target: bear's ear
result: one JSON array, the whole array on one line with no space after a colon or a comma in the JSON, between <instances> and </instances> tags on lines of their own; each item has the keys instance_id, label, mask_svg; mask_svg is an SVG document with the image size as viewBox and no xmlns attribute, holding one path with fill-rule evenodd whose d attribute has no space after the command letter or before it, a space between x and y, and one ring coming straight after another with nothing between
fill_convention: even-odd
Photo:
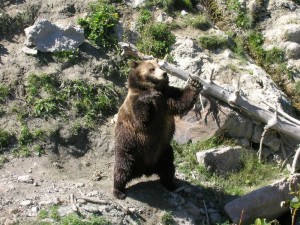
<instances>
[{"instance_id":1,"label":"bear's ear","mask_svg":"<svg viewBox=\"0 0 300 225\"><path fill-rule=\"evenodd\" d=\"M132 68L137 68L139 64L138 62L132 60L130 61L129 61L128 65Z\"/></svg>"}]
</instances>

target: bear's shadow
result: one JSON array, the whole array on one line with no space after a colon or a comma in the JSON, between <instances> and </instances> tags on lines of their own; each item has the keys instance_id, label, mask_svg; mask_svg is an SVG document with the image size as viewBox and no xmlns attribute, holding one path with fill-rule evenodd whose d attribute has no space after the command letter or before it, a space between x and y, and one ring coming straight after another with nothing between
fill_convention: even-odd
<instances>
[{"instance_id":1,"label":"bear's shadow","mask_svg":"<svg viewBox=\"0 0 300 225\"><path fill-rule=\"evenodd\" d=\"M175 214L180 217L184 217L192 220L195 219L195 215L191 214L188 211L186 214L176 213L182 206L191 202L198 208L203 208L203 200L206 200L206 202L214 202L216 206L219 205L219 210L222 214L224 201L220 205L219 199L216 199L216 196L221 197L225 201L231 200L237 197L237 196L230 195L230 196L219 190L213 190L212 188L191 184L190 182L186 181L176 178L175 182L178 190L181 191L170 192L161 185L159 179L146 181L141 181L135 184L129 185L126 190L127 197L147 204L148 206L162 210L171 212ZM178 202L178 197L184 199L184 203L175 204L177 200ZM205 196L203 199L197 199L198 194ZM190 189L189 194L182 190L185 188Z\"/></svg>"}]
</instances>

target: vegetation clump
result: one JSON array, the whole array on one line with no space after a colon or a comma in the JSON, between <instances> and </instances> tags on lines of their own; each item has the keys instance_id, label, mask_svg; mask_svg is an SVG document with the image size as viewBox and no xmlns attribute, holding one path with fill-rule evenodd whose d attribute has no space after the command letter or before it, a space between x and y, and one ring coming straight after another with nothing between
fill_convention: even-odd
<instances>
[{"instance_id":1,"label":"vegetation clump","mask_svg":"<svg viewBox=\"0 0 300 225\"><path fill-rule=\"evenodd\" d=\"M85 32L86 38L92 41L97 45L105 49L109 49L115 47L117 44L117 37L115 32L115 28L118 23L119 15L115 7L107 0L98 0L98 2L91 5L91 12L86 18L82 18L78 19L78 24L82 26Z\"/></svg>"},{"instance_id":2,"label":"vegetation clump","mask_svg":"<svg viewBox=\"0 0 300 225\"><path fill-rule=\"evenodd\" d=\"M208 30L211 26L211 24L208 18L204 15L201 14L199 15L194 18L189 19L187 20L194 28L199 29L204 31Z\"/></svg>"},{"instance_id":3,"label":"vegetation clump","mask_svg":"<svg viewBox=\"0 0 300 225\"><path fill-rule=\"evenodd\" d=\"M172 34L169 28L166 24L162 23L150 23L148 24L147 24L141 29L137 44L138 49L143 53L152 55L155 57L159 58L163 57L171 51L171 46L176 42L176 38L174 34Z\"/></svg>"},{"instance_id":4,"label":"vegetation clump","mask_svg":"<svg viewBox=\"0 0 300 225\"><path fill-rule=\"evenodd\" d=\"M223 36L215 35L204 35L199 37L199 42L201 46L205 48L210 50L214 50L220 48L224 48L228 47L228 41L227 37Z\"/></svg>"}]
</instances>

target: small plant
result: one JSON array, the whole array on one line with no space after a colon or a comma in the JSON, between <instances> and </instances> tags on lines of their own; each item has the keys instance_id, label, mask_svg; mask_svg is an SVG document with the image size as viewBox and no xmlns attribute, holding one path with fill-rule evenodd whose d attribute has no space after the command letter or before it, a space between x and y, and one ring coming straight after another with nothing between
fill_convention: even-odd
<instances>
[{"instance_id":1,"label":"small plant","mask_svg":"<svg viewBox=\"0 0 300 225\"><path fill-rule=\"evenodd\" d=\"M295 196L290 200L288 200L281 202L281 207L289 207L290 211L291 211L292 219L292 224L290 225L295 225L296 219L297 214L298 216L298 212L300 208L300 185L296 183L294 184L290 183L289 187L290 191L290 193L288 194Z\"/></svg>"},{"instance_id":2,"label":"small plant","mask_svg":"<svg viewBox=\"0 0 300 225\"><path fill-rule=\"evenodd\" d=\"M9 161L7 157L3 156L0 156L0 170L2 168L5 163Z\"/></svg>"},{"instance_id":3,"label":"small plant","mask_svg":"<svg viewBox=\"0 0 300 225\"><path fill-rule=\"evenodd\" d=\"M161 220L162 224L165 225L171 225L175 224L175 222L172 216L171 212L166 212L162 215Z\"/></svg>"},{"instance_id":4,"label":"small plant","mask_svg":"<svg viewBox=\"0 0 300 225\"><path fill-rule=\"evenodd\" d=\"M297 81L295 84L295 92L299 97L300 95L300 81Z\"/></svg>"},{"instance_id":5,"label":"small plant","mask_svg":"<svg viewBox=\"0 0 300 225\"><path fill-rule=\"evenodd\" d=\"M98 0L98 2L91 5L91 12L86 19L80 18L77 23L84 28L86 37L97 45L106 49L108 49L116 46L117 42L117 38L114 29L118 22L119 16L115 7L107 0Z\"/></svg>"},{"instance_id":6,"label":"small plant","mask_svg":"<svg viewBox=\"0 0 300 225\"><path fill-rule=\"evenodd\" d=\"M238 0L228 0L230 1L226 1L227 7L237 13L237 16L235 17L235 21L238 27L242 28L243 29L249 29L252 27L253 23L253 19L251 15L247 12L247 8L242 6Z\"/></svg>"},{"instance_id":7,"label":"small plant","mask_svg":"<svg viewBox=\"0 0 300 225\"><path fill-rule=\"evenodd\" d=\"M37 117L45 117L53 115L57 115L59 112L58 103L56 99L54 98L47 98L45 99L38 99L33 103L34 107L34 112Z\"/></svg>"},{"instance_id":8,"label":"small plant","mask_svg":"<svg viewBox=\"0 0 300 225\"><path fill-rule=\"evenodd\" d=\"M18 140L19 144L19 145L24 146L25 146L31 143L33 139L33 136L29 129L27 125L23 124L21 127L21 132Z\"/></svg>"},{"instance_id":9,"label":"small plant","mask_svg":"<svg viewBox=\"0 0 300 225\"><path fill-rule=\"evenodd\" d=\"M48 218L49 214L47 210L43 209L41 209L38 214L38 218L40 219L44 219Z\"/></svg>"},{"instance_id":10,"label":"small plant","mask_svg":"<svg viewBox=\"0 0 300 225\"><path fill-rule=\"evenodd\" d=\"M56 205L54 205L50 207L49 213L49 217L54 220L57 221L59 221L61 219L61 215L60 217L58 210L58 206Z\"/></svg>"},{"instance_id":11,"label":"small plant","mask_svg":"<svg viewBox=\"0 0 300 225\"><path fill-rule=\"evenodd\" d=\"M228 47L228 41L226 37L225 36L213 35L206 35L199 37L199 42L201 46L205 48L210 50L214 50L220 48L224 48Z\"/></svg>"},{"instance_id":12,"label":"small plant","mask_svg":"<svg viewBox=\"0 0 300 225\"><path fill-rule=\"evenodd\" d=\"M263 36L260 32L254 31L250 31L247 38L247 44L248 50L252 56L256 58L259 64L263 64L265 57L266 52L265 51L262 47L264 40Z\"/></svg>"},{"instance_id":13,"label":"small plant","mask_svg":"<svg viewBox=\"0 0 300 225\"><path fill-rule=\"evenodd\" d=\"M167 25L162 23L154 23L148 25L142 30L139 38L137 44L138 49L142 52L146 54L153 54L154 57L163 57L168 53L171 51L171 46L176 42L176 38L174 34L172 34Z\"/></svg>"}]
</instances>

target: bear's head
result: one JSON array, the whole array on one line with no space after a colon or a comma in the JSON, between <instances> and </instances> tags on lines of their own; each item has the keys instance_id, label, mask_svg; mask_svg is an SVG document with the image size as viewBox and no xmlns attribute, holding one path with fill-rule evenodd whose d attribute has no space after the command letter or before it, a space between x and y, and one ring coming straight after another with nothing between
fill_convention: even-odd
<instances>
[{"instance_id":1,"label":"bear's head","mask_svg":"<svg viewBox=\"0 0 300 225\"><path fill-rule=\"evenodd\" d=\"M131 69L128 79L128 88L132 89L145 90L156 89L154 90L162 91L168 87L169 81L168 77L166 72L161 69L160 68L158 64L157 60L144 60L146 61L137 62L133 61L130 63Z\"/></svg>"}]
</instances>

